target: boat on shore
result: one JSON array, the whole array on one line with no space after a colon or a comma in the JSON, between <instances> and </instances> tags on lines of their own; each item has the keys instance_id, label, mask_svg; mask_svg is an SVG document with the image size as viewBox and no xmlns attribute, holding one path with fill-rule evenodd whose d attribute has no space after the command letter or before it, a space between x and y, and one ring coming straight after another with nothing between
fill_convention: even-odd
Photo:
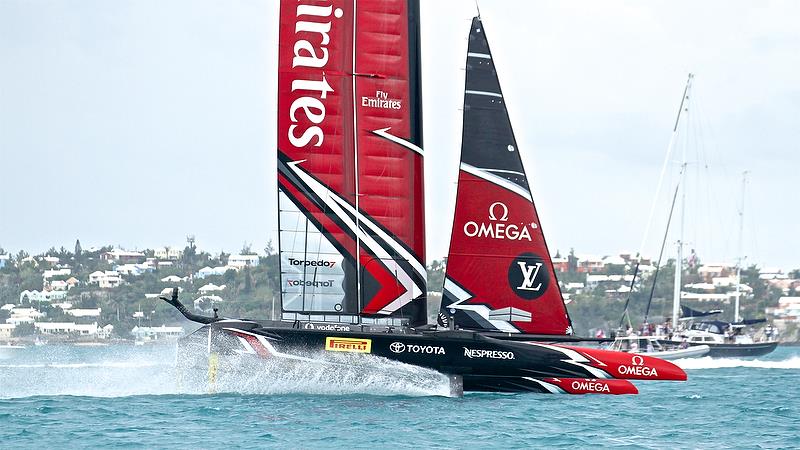
<instances>
[{"instance_id":1,"label":"boat on shore","mask_svg":"<svg viewBox=\"0 0 800 450\"><path fill-rule=\"evenodd\" d=\"M166 300L188 319L205 325L182 340L183 348L201 348L209 355L209 378L216 373L219 359L242 354L292 363L333 364L326 356L351 354L347 364L360 364L376 357L436 370L449 376L454 396L466 391L532 392L582 394L636 394L637 388L627 380L686 380L686 373L674 364L654 357L576 346L591 339L576 337L561 294L517 146L481 18L474 18L470 27L464 96L464 119L458 189L443 300L437 324L427 323L419 35L419 0L390 0L382 2L333 2L332 6L312 6L301 2L281 1L278 92L278 181L281 320L250 320L200 316L188 311L178 299L178 289Z\"/></svg>"}]
</instances>

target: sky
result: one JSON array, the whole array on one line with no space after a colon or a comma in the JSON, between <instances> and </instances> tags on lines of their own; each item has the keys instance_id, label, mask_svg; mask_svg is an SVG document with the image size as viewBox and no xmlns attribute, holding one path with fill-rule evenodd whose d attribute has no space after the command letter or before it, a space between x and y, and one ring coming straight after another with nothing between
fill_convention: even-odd
<instances>
[{"instance_id":1,"label":"sky","mask_svg":"<svg viewBox=\"0 0 800 450\"><path fill-rule=\"evenodd\" d=\"M796 200L800 159L800 1L660 1L497 0L478 3L550 251L605 255L626 251L657 256L683 147L688 153L684 239L707 262L731 262L742 252L749 263L791 269L800 267L799 210ZM275 155L278 0L0 0L0 247L38 253L52 246L72 248L78 238L84 247L112 244L129 249L184 245L186 235L193 234L202 250L237 252L245 242L258 249L277 236ZM428 260L446 256L452 218L460 144L466 38L476 8L474 0L422 0L422 68L426 173ZM661 194L654 195L688 72L696 73L689 114L669 161ZM741 249L738 243L737 210L741 201L741 172L749 171ZM667 240L669 254L677 237L675 225ZM654 220L641 244L655 198Z\"/></svg>"}]
</instances>

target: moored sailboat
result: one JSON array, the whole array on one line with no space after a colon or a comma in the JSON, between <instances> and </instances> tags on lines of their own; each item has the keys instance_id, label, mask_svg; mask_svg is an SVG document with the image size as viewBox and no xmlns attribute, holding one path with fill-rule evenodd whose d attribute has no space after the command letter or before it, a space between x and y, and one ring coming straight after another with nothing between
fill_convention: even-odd
<instances>
[{"instance_id":1,"label":"moored sailboat","mask_svg":"<svg viewBox=\"0 0 800 450\"><path fill-rule=\"evenodd\" d=\"M656 358L567 345L584 339L573 337L569 318L563 303L513 135L480 17L472 20L467 66L464 145L444 305L440 326L427 324L419 60L418 0L405 0L336 2L281 2L279 77L278 172L282 321L261 321L197 316L180 304L176 289L167 301L189 319L206 325L187 339L205 343L213 354L244 354L302 364L332 364L324 355L349 354L380 357L433 369L450 376L454 391L524 391L579 394L636 394L636 387L627 380L686 380L686 374L679 367Z\"/></svg>"}]
</instances>

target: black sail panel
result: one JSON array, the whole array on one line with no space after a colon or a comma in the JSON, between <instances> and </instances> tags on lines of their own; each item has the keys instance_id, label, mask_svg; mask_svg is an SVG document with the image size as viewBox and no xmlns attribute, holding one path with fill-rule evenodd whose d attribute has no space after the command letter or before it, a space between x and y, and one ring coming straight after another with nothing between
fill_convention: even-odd
<instances>
[{"instance_id":1,"label":"black sail panel","mask_svg":"<svg viewBox=\"0 0 800 450\"><path fill-rule=\"evenodd\" d=\"M529 189L504 100L484 29L479 18L474 18L469 38L466 72L462 150L462 162L475 167L481 168L520 186L524 191Z\"/></svg>"}]
</instances>

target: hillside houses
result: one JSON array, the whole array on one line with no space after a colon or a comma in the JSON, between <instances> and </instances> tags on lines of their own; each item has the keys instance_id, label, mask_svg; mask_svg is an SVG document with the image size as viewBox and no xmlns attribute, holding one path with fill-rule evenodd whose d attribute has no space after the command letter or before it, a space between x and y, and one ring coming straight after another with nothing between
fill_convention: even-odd
<instances>
[{"instance_id":1,"label":"hillside houses","mask_svg":"<svg viewBox=\"0 0 800 450\"><path fill-rule=\"evenodd\" d=\"M162 247L154 250L154 254L155 258L162 260L171 260L173 261L181 259L183 255L183 251L176 247Z\"/></svg>"},{"instance_id":2,"label":"hillside houses","mask_svg":"<svg viewBox=\"0 0 800 450\"><path fill-rule=\"evenodd\" d=\"M180 283L184 282L189 278L187 277L180 277L176 275L170 275L168 276L160 279L161 282L168 283Z\"/></svg>"},{"instance_id":3,"label":"hillside houses","mask_svg":"<svg viewBox=\"0 0 800 450\"><path fill-rule=\"evenodd\" d=\"M101 260L113 263L121 264L140 263L144 261L145 257L144 253L138 252L132 252L119 249L115 249L110 251L102 253L100 256Z\"/></svg>"},{"instance_id":4,"label":"hillside houses","mask_svg":"<svg viewBox=\"0 0 800 450\"><path fill-rule=\"evenodd\" d=\"M217 292L225 290L226 286L227 285L224 285L218 286L212 283L210 283L203 286L198 289L198 292L204 295L210 294L214 292Z\"/></svg>"},{"instance_id":5,"label":"hillside houses","mask_svg":"<svg viewBox=\"0 0 800 450\"><path fill-rule=\"evenodd\" d=\"M117 287L124 283L120 275L117 271L96 271L90 274L87 283L96 285L101 288L108 289Z\"/></svg>"},{"instance_id":6,"label":"hillside houses","mask_svg":"<svg viewBox=\"0 0 800 450\"><path fill-rule=\"evenodd\" d=\"M213 267L207 266L202 268L193 276L198 279L203 279L209 276L220 276L225 274L229 270L238 270L234 268L227 266L223 266Z\"/></svg>"},{"instance_id":7,"label":"hillside houses","mask_svg":"<svg viewBox=\"0 0 800 450\"><path fill-rule=\"evenodd\" d=\"M228 258L227 265L237 270L242 269L246 267L254 267L258 265L260 261L260 257L257 255L230 255Z\"/></svg>"},{"instance_id":8,"label":"hillside houses","mask_svg":"<svg viewBox=\"0 0 800 450\"><path fill-rule=\"evenodd\" d=\"M790 323L800 324L800 296L784 296L779 299L778 306L772 308L768 307L765 311L767 315L775 318L776 325L784 325Z\"/></svg>"},{"instance_id":9,"label":"hillside houses","mask_svg":"<svg viewBox=\"0 0 800 450\"><path fill-rule=\"evenodd\" d=\"M34 308L30 307L26 308L22 307L15 307L10 310L10 317L6 319L5 323L16 325L33 323L38 320L46 316L46 314L41 312Z\"/></svg>"},{"instance_id":10,"label":"hillside houses","mask_svg":"<svg viewBox=\"0 0 800 450\"><path fill-rule=\"evenodd\" d=\"M51 303L49 302L64 300L67 296L67 292L63 291L47 291L29 290L25 290L20 293L19 300L19 304L29 303L30 304L40 302L44 302Z\"/></svg>"}]
</instances>

